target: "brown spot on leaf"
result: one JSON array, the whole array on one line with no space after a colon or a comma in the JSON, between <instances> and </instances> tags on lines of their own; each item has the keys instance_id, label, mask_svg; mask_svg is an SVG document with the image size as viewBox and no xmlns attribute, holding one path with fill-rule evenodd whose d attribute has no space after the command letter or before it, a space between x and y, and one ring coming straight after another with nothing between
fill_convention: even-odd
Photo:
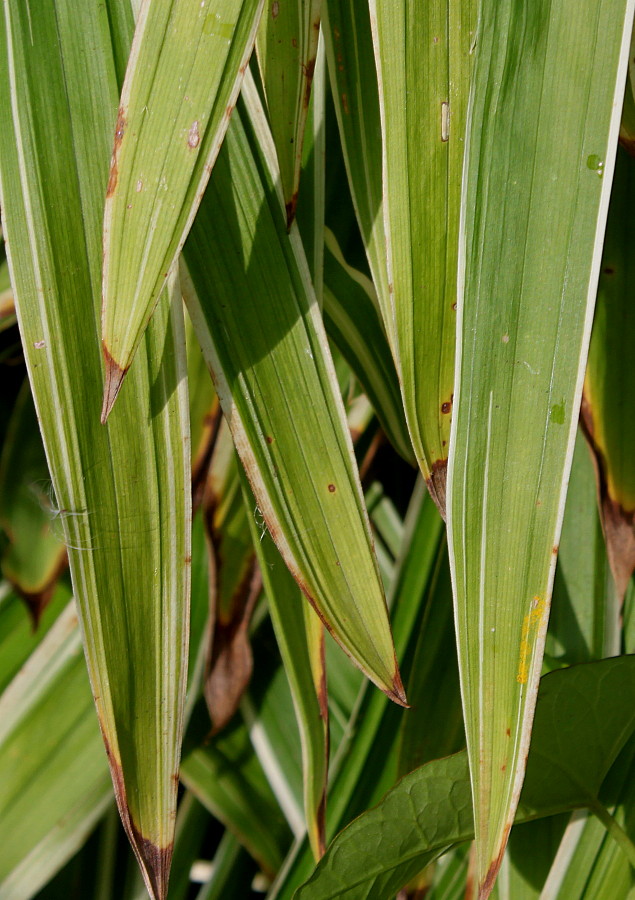
<instances>
[{"instance_id":1,"label":"brown spot on leaf","mask_svg":"<svg viewBox=\"0 0 635 900\"><path fill-rule=\"evenodd\" d=\"M118 170L117 161L115 157L113 157L110 170L106 194L106 198L110 198L114 193L117 184L118 178Z\"/></svg>"},{"instance_id":2,"label":"brown spot on leaf","mask_svg":"<svg viewBox=\"0 0 635 900\"><path fill-rule=\"evenodd\" d=\"M613 275L615 271L612 267L606 267L603 269L603 273L607 275Z\"/></svg>"},{"instance_id":3,"label":"brown spot on leaf","mask_svg":"<svg viewBox=\"0 0 635 900\"><path fill-rule=\"evenodd\" d=\"M328 488L329 492L334 493L336 490L336 486L332 483L328 485Z\"/></svg>"},{"instance_id":4,"label":"brown spot on leaf","mask_svg":"<svg viewBox=\"0 0 635 900\"><path fill-rule=\"evenodd\" d=\"M111 355L104 341L102 347L105 363L105 383L101 416L101 423L105 424L114 404L123 382L128 367L122 368L114 359Z\"/></svg>"},{"instance_id":5,"label":"brown spot on leaf","mask_svg":"<svg viewBox=\"0 0 635 900\"><path fill-rule=\"evenodd\" d=\"M303 67L303 69L306 80L304 95L303 100L304 109L308 110L309 106L316 59L314 58L308 61Z\"/></svg>"},{"instance_id":6,"label":"brown spot on leaf","mask_svg":"<svg viewBox=\"0 0 635 900\"><path fill-rule=\"evenodd\" d=\"M278 0L274 0L272 4L271 11L271 15L273 19L277 18L279 14L279 4Z\"/></svg>"},{"instance_id":7,"label":"brown spot on leaf","mask_svg":"<svg viewBox=\"0 0 635 900\"><path fill-rule=\"evenodd\" d=\"M506 734L509 738L511 735L511 731L509 727L506 730Z\"/></svg>"},{"instance_id":8,"label":"brown spot on leaf","mask_svg":"<svg viewBox=\"0 0 635 900\"><path fill-rule=\"evenodd\" d=\"M350 111L348 103L348 101L346 93L342 93L341 97L343 110L346 115L350 115ZM389 284L389 291L391 286Z\"/></svg>"},{"instance_id":9,"label":"brown spot on leaf","mask_svg":"<svg viewBox=\"0 0 635 900\"><path fill-rule=\"evenodd\" d=\"M273 437L268 435L267 434L266 439L267 444L271 445L273 442Z\"/></svg>"},{"instance_id":10,"label":"brown spot on leaf","mask_svg":"<svg viewBox=\"0 0 635 900\"><path fill-rule=\"evenodd\" d=\"M187 555L184 560L185 565L190 565L192 561L192 557L191 555Z\"/></svg>"},{"instance_id":11,"label":"brown spot on leaf","mask_svg":"<svg viewBox=\"0 0 635 900\"><path fill-rule=\"evenodd\" d=\"M430 475L426 479L426 483L428 490L438 509L444 521L446 517L446 495L447 473L447 458L435 461L432 465Z\"/></svg>"},{"instance_id":12,"label":"brown spot on leaf","mask_svg":"<svg viewBox=\"0 0 635 900\"><path fill-rule=\"evenodd\" d=\"M114 142L108 183L106 195L107 198L111 197L116 187L118 178L118 170L117 161L119 149L125 132L126 122L123 107L119 107L117 119L115 127Z\"/></svg>"},{"instance_id":13,"label":"brown spot on leaf","mask_svg":"<svg viewBox=\"0 0 635 900\"><path fill-rule=\"evenodd\" d=\"M441 406L441 412L444 414L449 414L452 408L452 404L453 403L445 401Z\"/></svg>"},{"instance_id":14,"label":"brown spot on leaf","mask_svg":"<svg viewBox=\"0 0 635 900\"><path fill-rule=\"evenodd\" d=\"M559 546L558 545L554 545L552 548L552 555L557 556L559 550Z\"/></svg>"}]
</instances>

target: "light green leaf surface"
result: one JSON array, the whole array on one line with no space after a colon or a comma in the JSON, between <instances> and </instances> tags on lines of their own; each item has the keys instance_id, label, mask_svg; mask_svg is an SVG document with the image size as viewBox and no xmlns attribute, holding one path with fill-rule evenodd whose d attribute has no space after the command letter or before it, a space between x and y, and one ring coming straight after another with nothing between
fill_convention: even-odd
<instances>
[{"instance_id":1,"label":"light green leaf surface","mask_svg":"<svg viewBox=\"0 0 635 900\"><path fill-rule=\"evenodd\" d=\"M347 361L369 399L385 432L399 453L406 459L415 462L404 415L398 378L379 312L377 296L373 284L367 276L347 264L333 232L327 229L325 233L324 260L324 296L323 313L326 331Z\"/></svg>"},{"instance_id":2,"label":"light green leaf surface","mask_svg":"<svg viewBox=\"0 0 635 900\"><path fill-rule=\"evenodd\" d=\"M0 560L2 572L26 602L36 623L53 594L57 580L66 566L66 548L63 542L60 522L56 533L55 526L58 513L50 496L50 478L29 385L26 380L15 405L0 459L0 521L9 540Z\"/></svg>"},{"instance_id":3,"label":"light green leaf surface","mask_svg":"<svg viewBox=\"0 0 635 900\"><path fill-rule=\"evenodd\" d=\"M42 641L0 697L0 820L3 824L3 837L0 847L0 895L5 900L26 900L38 891L83 843L112 798L112 788L85 669L75 604L71 600L65 607Z\"/></svg>"},{"instance_id":4,"label":"light green leaf surface","mask_svg":"<svg viewBox=\"0 0 635 900\"><path fill-rule=\"evenodd\" d=\"M303 599L300 590L289 572L269 535L259 533L255 520L250 518L252 536L258 556L268 606L282 660L291 691L302 747L304 811L309 838L316 861L323 854L325 847L325 815L329 741L328 702L325 663L324 629L314 612ZM253 505L253 496L246 485L244 489L246 505Z\"/></svg>"},{"instance_id":5,"label":"light green leaf surface","mask_svg":"<svg viewBox=\"0 0 635 900\"><path fill-rule=\"evenodd\" d=\"M557 548L576 427L613 165L633 14L632 1L593 0L582 17L575 2L526 3L521 0L486 0L481 6L465 166L456 379L449 470L448 523L464 712L475 807L478 876L482 900L488 896L499 866L521 788L546 631Z\"/></svg>"},{"instance_id":6,"label":"light green leaf surface","mask_svg":"<svg viewBox=\"0 0 635 900\"><path fill-rule=\"evenodd\" d=\"M102 428L98 414L103 378L99 330L102 211L118 92L107 9L95 0L80 4L62 0L32 8L18 2L5 3L0 22L0 168L3 216L24 351L68 551L91 680L123 822L141 864L151 895L165 897L173 832L185 678L189 592L189 439L181 305L164 297L112 422Z\"/></svg>"},{"instance_id":7,"label":"light green leaf surface","mask_svg":"<svg viewBox=\"0 0 635 900\"><path fill-rule=\"evenodd\" d=\"M471 839L474 834L467 755L464 751L453 756L428 763L402 779L375 808L359 817L335 839L312 877L296 893L297 900L333 900L340 897L355 900L387 900L429 862L453 844ZM635 657L622 657L550 673L542 683L524 791L517 818L520 823L593 803L609 770L635 729L635 714L627 698L635 686Z\"/></svg>"},{"instance_id":8,"label":"light green leaf surface","mask_svg":"<svg viewBox=\"0 0 635 900\"><path fill-rule=\"evenodd\" d=\"M279 162L280 174L288 227L295 218L302 162L303 144L318 46L322 0L267 0L257 37L256 50L266 98L270 124Z\"/></svg>"},{"instance_id":9,"label":"light green leaf surface","mask_svg":"<svg viewBox=\"0 0 635 900\"><path fill-rule=\"evenodd\" d=\"M415 0L398 3L370 1L378 79L383 141L383 204L390 306L383 314L394 318L395 352L399 360L405 412L418 464L441 513L445 515L447 461L453 399L460 200L465 128L476 17L476 0L455 0L422 4Z\"/></svg>"},{"instance_id":10,"label":"light green leaf surface","mask_svg":"<svg viewBox=\"0 0 635 900\"><path fill-rule=\"evenodd\" d=\"M220 147L251 51L264 0L206 0L202 3L145 1L141 6L119 105L105 207L102 330L106 371L103 417L107 416L166 281L167 275L185 241Z\"/></svg>"},{"instance_id":11,"label":"light green leaf surface","mask_svg":"<svg viewBox=\"0 0 635 900\"><path fill-rule=\"evenodd\" d=\"M635 160L621 147L618 154L601 269L596 310L584 387L582 419L589 442L595 456L602 518L610 561L621 600L635 567L635 462L631 450L635 436L635 373L630 363L630 352L635 336L635 266L632 249L635 232Z\"/></svg>"},{"instance_id":12,"label":"light green leaf surface","mask_svg":"<svg viewBox=\"0 0 635 900\"><path fill-rule=\"evenodd\" d=\"M276 167L264 119L260 115L253 130L240 104L234 116L186 248L187 262L197 295L189 310L237 448L264 521L291 572L332 633L362 670L395 700L405 702L396 663L383 594L344 413L317 304L311 286L297 228L287 237L280 199L270 165ZM252 94L251 109L258 104Z\"/></svg>"}]
</instances>

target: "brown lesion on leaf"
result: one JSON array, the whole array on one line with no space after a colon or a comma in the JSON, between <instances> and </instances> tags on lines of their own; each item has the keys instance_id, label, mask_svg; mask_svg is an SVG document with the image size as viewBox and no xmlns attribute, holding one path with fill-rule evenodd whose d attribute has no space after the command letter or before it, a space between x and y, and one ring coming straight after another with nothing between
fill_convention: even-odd
<instances>
[{"instance_id":1,"label":"brown lesion on leaf","mask_svg":"<svg viewBox=\"0 0 635 900\"><path fill-rule=\"evenodd\" d=\"M107 756L117 804L123 826L139 864L147 888L152 900L166 900L171 862L173 853L173 843L161 848L143 835L133 820L128 806L125 782L121 765L112 750L103 721L100 717L99 723ZM174 798L178 787L178 774L176 774L176 782L172 776Z\"/></svg>"},{"instance_id":2,"label":"brown lesion on leaf","mask_svg":"<svg viewBox=\"0 0 635 900\"><path fill-rule=\"evenodd\" d=\"M107 187L106 197L109 198L113 195L118 181L118 164L117 164L119 149L121 145L127 124L123 107L119 107L115 129L114 142L109 177Z\"/></svg>"},{"instance_id":3,"label":"brown lesion on leaf","mask_svg":"<svg viewBox=\"0 0 635 900\"><path fill-rule=\"evenodd\" d=\"M123 382L124 378L129 367L122 368L113 358L108 349L105 342L102 342L102 347L105 364L105 381L102 410L101 415L101 423L105 424L114 404Z\"/></svg>"},{"instance_id":4,"label":"brown lesion on leaf","mask_svg":"<svg viewBox=\"0 0 635 900\"><path fill-rule=\"evenodd\" d=\"M595 437L592 406L585 391L582 398L580 418L583 433L590 448L595 471L601 522L605 538L608 559L620 601L624 598L629 581L635 570L635 510L626 509L610 495L607 476L607 461Z\"/></svg>"},{"instance_id":5,"label":"brown lesion on leaf","mask_svg":"<svg viewBox=\"0 0 635 900\"><path fill-rule=\"evenodd\" d=\"M446 497L447 475L447 468L448 460L447 458L437 460L433 463L430 470L430 474L426 479L426 483L428 490L438 509L443 519L446 520Z\"/></svg>"},{"instance_id":6,"label":"brown lesion on leaf","mask_svg":"<svg viewBox=\"0 0 635 900\"><path fill-rule=\"evenodd\" d=\"M502 839L500 848L498 853L490 865L484 879L479 885L478 900L488 900L493 888L503 860L511 828L511 824L507 824L505 828Z\"/></svg>"},{"instance_id":7,"label":"brown lesion on leaf","mask_svg":"<svg viewBox=\"0 0 635 900\"><path fill-rule=\"evenodd\" d=\"M25 604L30 617L33 632L37 631L43 613L53 596L59 579L68 566L68 560L66 548L62 544L57 562L43 585L36 590L28 590L19 582L12 577L10 573L2 572L15 591Z\"/></svg>"}]
</instances>

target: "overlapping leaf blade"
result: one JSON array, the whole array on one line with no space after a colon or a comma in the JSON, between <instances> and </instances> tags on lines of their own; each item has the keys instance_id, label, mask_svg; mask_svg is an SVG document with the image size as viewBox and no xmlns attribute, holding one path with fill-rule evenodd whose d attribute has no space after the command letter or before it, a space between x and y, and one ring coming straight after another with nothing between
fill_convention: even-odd
<instances>
[{"instance_id":1,"label":"overlapping leaf blade","mask_svg":"<svg viewBox=\"0 0 635 900\"><path fill-rule=\"evenodd\" d=\"M120 102L105 206L102 332L106 369L103 417L107 416L167 278L168 271L178 255L189 230L223 138L253 44L264 0L205 0L201 3L159 2L148 0L141 6Z\"/></svg>"},{"instance_id":2,"label":"overlapping leaf blade","mask_svg":"<svg viewBox=\"0 0 635 900\"><path fill-rule=\"evenodd\" d=\"M70 601L22 668L0 697L0 816L3 823L3 840L0 849L0 896L11 900L33 896L38 890L82 844L112 798L112 789L86 674L74 601Z\"/></svg>"},{"instance_id":3,"label":"overlapping leaf blade","mask_svg":"<svg viewBox=\"0 0 635 900\"><path fill-rule=\"evenodd\" d=\"M399 4L370 1L377 66L383 142L383 206L391 309L385 315L392 314L406 416L417 461L440 511L445 514L446 473L453 398L460 204L465 126L476 15L476 0L450 0L422 5L413 0Z\"/></svg>"},{"instance_id":4,"label":"overlapping leaf blade","mask_svg":"<svg viewBox=\"0 0 635 900\"><path fill-rule=\"evenodd\" d=\"M405 701L394 655L386 608L343 409L297 229L287 235L274 175L275 158L265 119L257 113L253 130L239 104L185 251L197 295L189 310L237 448L265 523L288 567L330 630L356 663L396 701ZM258 101L251 91L253 109Z\"/></svg>"},{"instance_id":5,"label":"overlapping leaf blade","mask_svg":"<svg viewBox=\"0 0 635 900\"><path fill-rule=\"evenodd\" d=\"M322 0L268 0L261 22L256 47L272 132L276 146L288 225L294 220L296 210L302 162L303 143L317 53Z\"/></svg>"},{"instance_id":6,"label":"overlapping leaf blade","mask_svg":"<svg viewBox=\"0 0 635 900\"><path fill-rule=\"evenodd\" d=\"M620 599L624 596L628 583L635 568L635 465L632 451L635 402L635 375L630 362L630 350L635 334L634 277L632 248L635 229L633 202L635 195L635 160L620 148L618 155L601 270L596 311L585 380L582 419L595 459L603 525L607 540L607 548Z\"/></svg>"},{"instance_id":7,"label":"overlapping leaf blade","mask_svg":"<svg viewBox=\"0 0 635 900\"><path fill-rule=\"evenodd\" d=\"M1 84L0 169L3 219L23 345L54 488L55 501L61 515L82 626L89 671L122 819L144 872L149 891L157 898L165 896L171 851L185 679L189 572L189 442L181 304L163 299L113 421L104 429L99 423L98 410L103 381L99 327L102 213L118 92L107 9L93 0L79 5L61 0L31 9L21 3L5 3L1 19Z\"/></svg>"},{"instance_id":8,"label":"overlapping leaf blade","mask_svg":"<svg viewBox=\"0 0 635 900\"><path fill-rule=\"evenodd\" d=\"M297 900L359 900L387 900L428 863L454 844L471 839L474 834L467 755L465 751L445 759L432 761L404 777L375 808L360 816L338 835L311 878L296 893ZM595 799L611 766L633 734L635 719L617 693L632 691L635 677L635 657L623 657L554 672L544 678L537 710L535 743L530 754L526 783L517 819L518 823L589 805Z\"/></svg>"},{"instance_id":9,"label":"overlapping leaf blade","mask_svg":"<svg viewBox=\"0 0 635 900\"><path fill-rule=\"evenodd\" d=\"M576 3L498 1L482 3L468 131L463 199L462 267L460 272L458 360L450 454L448 520L464 712L474 798L480 896L486 899L496 876L522 784L541 663L566 486L573 447L617 134L634 4L593 2L581 17Z\"/></svg>"}]
</instances>

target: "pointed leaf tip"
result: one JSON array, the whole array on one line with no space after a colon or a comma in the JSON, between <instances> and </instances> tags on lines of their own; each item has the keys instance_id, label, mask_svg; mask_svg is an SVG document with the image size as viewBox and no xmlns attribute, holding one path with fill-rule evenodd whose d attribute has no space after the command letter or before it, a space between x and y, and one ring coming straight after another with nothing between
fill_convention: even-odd
<instances>
[{"instance_id":1,"label":"pointed leaf tip","mask_svg":"<svg viewBox=\"0 0 635 900\"><path fill-rule=\"evenodd\" d=\"M384 691L388 697L398 705L409 710L410 706L407 700L406 693L404 688L399 670L395 660L395 673L392 685L392 690L389 689Z\"/></svg>"},{"instance_id":2,"label":"pointed leaf tip","mask_svg":"<svg viewBox=\"0 0 635 900\"><path fill-rule=\"evenodd\" d=\"M143 836L131 820L132 844L139 862L147 889L153 900L165 900L168 893L168 886L173 850L173 843L162 849Z\"/></svg>"},{"instance_id":3,"label":"pointed leaf tip","mask_svg":"<svg viewBox=\"0 0 635 900\"><path fill-rule=\"evenodd\" d=\"M447 458L435 461L432 466L430 474L426 479L426 483L428 490L438 509L443 520L446 521L446 494L447 472L448 463Z\"/></svg>"},{"instance_id":4,"label":"pointed leaf tip","mask_svg":"<svg viewBox=\"0 0 635 900\"><path fill-rule=\"evenodd\" d=\"M103 403L101 415L101 423L105 424L114 404L123 382L128 367L122 368L112 357L105 344L102 344L103 353L105 362L105 379Z\"/></svg>"},{"instance_id":5,"label":"pointed leaf tip","mask_svg":"<svg viewBox=\"0 0 635 900\"><path fill-rule=\"evenodd\" d=\"M478 900L488 900L492 891L502 864L508 841L511 828L511 823L505 829L499 851L496 856L491 862L484 878L479 884Z\"/></svg>"}]
</instances>

